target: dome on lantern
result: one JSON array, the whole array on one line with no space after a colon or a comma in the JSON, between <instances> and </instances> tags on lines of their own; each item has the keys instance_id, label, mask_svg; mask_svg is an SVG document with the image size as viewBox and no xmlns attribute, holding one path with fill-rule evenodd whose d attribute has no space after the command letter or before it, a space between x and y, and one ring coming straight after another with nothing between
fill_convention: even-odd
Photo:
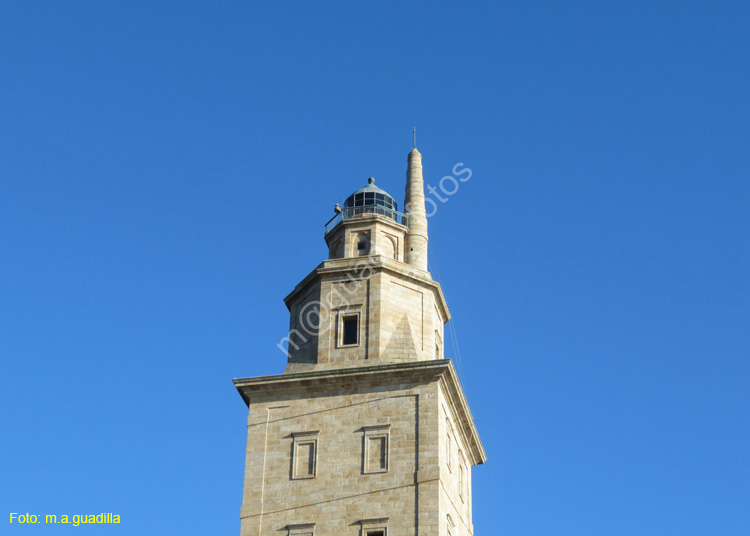
<instances>
[{"instance_id":1,"label":"dome on lantern","mask_svg":"<svg viewBox=\"0 0 750 536\"><path fill-rule=\"evenodd\" d=\"M350 215L375 212L393 217L392 213L387 211L398 211L398 206L395 200L385 191L376 186L374 178L370 177L368 180L368 185L356 191L345 200L344 207L345 211L354 212ZM377 207L377 210L356 210L364 207L373 208Z\"/></svg>"}]
</instances>

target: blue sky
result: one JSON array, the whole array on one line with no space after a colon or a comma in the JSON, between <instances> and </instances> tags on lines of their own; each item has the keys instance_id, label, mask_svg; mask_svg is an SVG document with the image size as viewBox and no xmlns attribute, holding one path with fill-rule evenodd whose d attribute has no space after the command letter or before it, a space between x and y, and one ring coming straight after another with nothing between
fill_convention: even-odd
<instances>
[{"instance_id":1,"label":"blue sky","mask_svg":"<svg viewBox=\"0 0 750 536\"><path fill-rule=\"evenodd\" d=\"M457 336L448 342L490 460L473 471L475 533L523 535L741 534L750 531L750 392L750 241L750 96L750 8L746 2L413 2L379 6L359 3L141 2L11 2L0 5L0 401L3 429L0 502L6 512L73 514L115 512L124 519L112 534L238 534L242 487L246 410L230 378L281 373L285 359L276 347L289 325L282 298L327 255L321 231L334 206L372 177L401 202L413 126L417 127L427 183L435 186L461 161L473 174L430 220L430 268L444 288ZM97 534L103 527L12 526L9 534Z\"/></svg>"}]
</instances>

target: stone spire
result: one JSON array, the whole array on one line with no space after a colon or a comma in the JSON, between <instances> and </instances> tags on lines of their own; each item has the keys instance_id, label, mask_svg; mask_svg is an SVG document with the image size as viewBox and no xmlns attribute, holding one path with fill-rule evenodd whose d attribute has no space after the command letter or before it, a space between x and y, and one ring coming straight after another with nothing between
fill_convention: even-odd
<instances>
[{"instance_id":1,"label":"stone spire","mask_svg":"<svg viewBox=\"0 0 750 536\"><path fill-rule=\"evenodd\" d=\"M406 239L406 263L423 270L427 272L427 254L428 236L421 154L415 147L409 154L408 158L407 179L405 197L405 211L408 215L408 231Z\"/></svg>"}]
</instances>

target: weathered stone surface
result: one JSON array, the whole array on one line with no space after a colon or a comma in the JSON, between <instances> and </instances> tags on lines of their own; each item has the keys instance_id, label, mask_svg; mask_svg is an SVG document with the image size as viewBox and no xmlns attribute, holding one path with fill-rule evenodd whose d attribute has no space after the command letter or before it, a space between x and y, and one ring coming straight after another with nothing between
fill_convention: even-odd
<instances>
[{"instance_id":1,"label":"weathered stone surface","mask_svg":"<svg viewBox=\"0 0 750 536\"><path fill-rule=\"evenodd\" d=\"M383 363L429 360L443 358L443 327L450 317L440 286L430 275L402 262L382 256L370 256L325 261L308 276L285 300L290 311L289 356L286 372L365 366ZM344 345L342 328L344 319L352 316L357 317L358 331L357 344ZM406 331L400 328L405 316L410 329Z\"/></svg>"},{"instance_id":2,"label":"weathered stone surface","mask_svg":"<svg viewBox=\"0 0 750 536\"><path fill-rule=\"evenodd\" d=\"M470 508L470 468L486 459L450 360L431 361L304 373L234 380L249 408L244 498L241 516L243 536L281 531L289 524L315 523L314 533L320 535L359 534L358 522L365 519L386 518L388 530L400 534L447 534L448 514L457 528L451 534L472 534ZM365 438L373 431L387 434L387 470L380 472L367 472ZM295 442L315 439L314 476L302 478L295 476ZM465 481L458 481L463 471Z\"/></svg>"}]
</instances>

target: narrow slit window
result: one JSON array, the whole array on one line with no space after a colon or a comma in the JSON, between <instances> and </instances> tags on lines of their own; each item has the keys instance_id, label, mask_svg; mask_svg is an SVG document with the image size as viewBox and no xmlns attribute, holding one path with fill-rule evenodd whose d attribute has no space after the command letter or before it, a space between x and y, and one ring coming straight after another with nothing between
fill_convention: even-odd
<instances>
[{"instance_id":1,"label":"narrow slit window","mask_svg":"<svg viewBox=\"0 0 750 536\"><path fill-rule=\"evenodd\" d=\"M343 334L342 345L356 345L358 342L358 316L347 316L343 318L343 327L342 325Z\"/></svg>"},{"instance_id":2,"label":"narrow slit window","mask_svg":"<svg viewBox=\"0 0 750 536\"><path fill-rule=\"evenodd\" d=\"M452 472L451 462L452 454L452 443L451 439L452 429L449 422L446 417L446 425L445 448L446 462L448 470Z\"/></svg>"},{"instance_id":3,"label":"narrow slit window","mask_svg":"<svg viewBox=\"0 0 750 536\"><path fill-rule=\"evenodd\" d=\"M464 471L465 472L462 456L459 456L459 487L458 492L459 490L459 496L463 501L464 497L465 477Z\"/></svg>"},{"instance_id":4,"label":"narrow slit window","mask_svg":"<svg viewBox=\"0 0 750 536\"><path fill-rule=\"evenodd\" d=\"M368 439L369 443L368 448L369 453L368 466L371 471L383 471L387 469L386 460L386 455L387 449L385 436L379 437L371 437Z\"/></svg>"}]
</instances>

